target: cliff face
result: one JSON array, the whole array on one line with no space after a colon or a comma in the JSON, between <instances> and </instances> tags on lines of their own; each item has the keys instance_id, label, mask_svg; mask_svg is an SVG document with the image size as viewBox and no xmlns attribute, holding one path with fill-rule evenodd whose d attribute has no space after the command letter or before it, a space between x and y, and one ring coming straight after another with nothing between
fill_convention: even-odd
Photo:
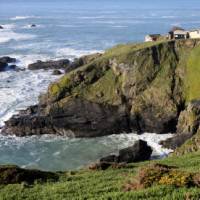
<instances>
[{"instance_id":1,"label":"cliff face","mask_svg":"<svg viewBox=\"0 0 200 200\"><path fill-rule=\"evenodd\" d=\"M108 50L101 56L63 76L59 81L50 85L47 93L41 96L39 105L31 109L30 108L22 114L13 117L7 122L3 132L9 134L26 135L51 133L79 137L91 137L131 131L164 133L167 132L175 132L179 117L190 102L200 99L199 84L200 86L200 61L199 57L200 49L200 40L180 40L161 43L149 43L120 45Z\"/></svg>"}]
</instances>

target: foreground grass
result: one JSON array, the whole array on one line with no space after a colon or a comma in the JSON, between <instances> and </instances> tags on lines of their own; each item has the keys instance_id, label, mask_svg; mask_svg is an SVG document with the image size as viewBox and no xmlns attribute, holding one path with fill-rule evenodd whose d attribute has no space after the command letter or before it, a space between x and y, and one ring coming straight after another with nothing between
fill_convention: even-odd
<instances>
[{"instance_id":1,"label":"foreground grass","mask_svg":"<svg viewBox=\"0 0 200 200\"><path fill-rule=\"evenodd\" d=\"M118 169L109 169L105 171L91 171L87 170L73 171L60 174L60 181L53 183L54 182L44 183L36 183L31 186L24 184L16 184L12 185L0 186L0 200L16 200L20 199L43 200L60 200L97 199L99 200L104 199L117 199L115 200L132 199L136 200L143 199L157 199L159 200L164 199L168 200L185 199L193 199L197 200L200 199L200 189L196 188L177 188L170 186L155 186L147 189L135 191L125 192L122 190L124 185L127 181L132 180L134 176L137 172L139 167L149 164L151 162L144 162L142 163L132 164L127 166L126 168ZM153 162L158 162L164 164L171 165L179 167L184 170L191 172L198 172L200 169L200 152L195 153L180 157L172 157L159 161L150 161Z\"/></svg>"}]
</instances>

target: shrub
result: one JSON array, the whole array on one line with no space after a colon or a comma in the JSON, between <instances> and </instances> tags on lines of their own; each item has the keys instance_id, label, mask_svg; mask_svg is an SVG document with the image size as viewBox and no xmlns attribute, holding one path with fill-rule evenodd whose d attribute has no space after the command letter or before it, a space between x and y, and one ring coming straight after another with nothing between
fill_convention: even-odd
<instances>
[{"instance_id":1,"label":"shrub","mask_svg":"<svg viewBox=\"0 0 200 200\"><path fill-rule=\"evenodd\" d=\"M154 185L169 185L177 187L190 187L195 186L200 187L200 174L191 173L179 170L176 167L158 164L153 164L139 170L138 176L133 180L135 181L130 181L124 185L124 189L125 191L129 191L135 189L142 189L150 187Z\"/></svg>"}]
</instances>

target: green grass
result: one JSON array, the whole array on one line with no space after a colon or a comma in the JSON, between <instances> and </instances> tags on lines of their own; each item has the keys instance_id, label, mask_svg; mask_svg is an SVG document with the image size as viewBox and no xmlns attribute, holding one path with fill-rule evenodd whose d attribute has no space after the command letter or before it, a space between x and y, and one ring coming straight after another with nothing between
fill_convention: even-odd
<instances>
[{"instance_id":1,"label":"green grass","mask_svg":"<svg viewBox=\"0 0 200 200\"><path fill-rule=\"evenodd\" d=\"M136 200L151 199L160 200L164 199L168 200L180 200L188 198L198 200L200 197L200 189L196 188L177 188L170 186L154 186L150 188L142 190L125 192L123 191L123 187L128 181L133 179L137 172L139 167L149 164L150 162L146 162L131 164L124 168L120 169L109 169L105 171L91 171L86 169L77 171L69 172L64 173L60 175L60 180L54 183L52 182L40 184L38 182L31 186L27 186L24 184L18 184L12 185L0 186L0 200L16 200L20 199L51 200L57 200L94 199L99 200L103 199L107 200L112 199L121 200L125 199L127 200L131 199ZM166 159L158 161L150 161L169 165L176 166L183 170L191 172L198 172L200 168L200 152L195 152L197 153L188 154L184 156L176 157L170 157Z\"/></svg>"},{"instance_id":2,"label":"green grass","mask_svg":"<svg viewBox=\"0 0 200 200\"><path fill-rule=\"evenodd\" d=\"M65 93L66 92L73 93L74 90L79 92L88 85L92 82L95 77L98 81L98 78L104 77L104 72L108 70L107 69L103 69L108 66L110 61L117 58L117 62L120 63L133 64L135 59L137 56L137 52L141 50L145 54L146 48L147 48L158 45L159 44L166 44L163 42L148 42L146 43L136 43L132 44L118 45L112 48L107 50L102 56L87 64L63 76L59 81L54 83L50 85L49 90L49 95L53 97L59 97L63 92ZM83 75L81 76L85 76L83 80L77 80L78 73ZM140 56L141 62L144 62L144 60L149 60L145 55L143 59ZM99 90L99 87L97 83L97 87ZM114 76L110 76L111 79ZM94 91L95 87L93 87ZM107 80L107 78L104 79ZM103 82L102 80L101 83Z\"/></svg>"},{"instance_id":3,"label":"green grass","mask_svg":"<svg viewBox=\"0 0 200 200\"><path fill-rule=\"evenodd\" d=\"M80 93L82 97L92 102L102 103L114 105L117 105L121 103L121 98L119 94L117 92L119 91L120 93L121 89L121 83L120 78L119 78L115 75L111 69L105 73L105 75L93 84L89 85L88 87L84 88L80 91L77 92Z\"/></svg>"},{"instance_id":4,"label":"green grass","mask_svg":"<svg viewBox=\"0 0 200 200\"><path fill-rule=\"evenodd\" d=\"M199 46L195 48L194 48L191 53L188 60L186 71L186 97L188 102L194 100L199 99L200 97L200 78L199 80L200 74L200 61L199 57L200 53L200 48Z\"/></svg>"}]
</instances>

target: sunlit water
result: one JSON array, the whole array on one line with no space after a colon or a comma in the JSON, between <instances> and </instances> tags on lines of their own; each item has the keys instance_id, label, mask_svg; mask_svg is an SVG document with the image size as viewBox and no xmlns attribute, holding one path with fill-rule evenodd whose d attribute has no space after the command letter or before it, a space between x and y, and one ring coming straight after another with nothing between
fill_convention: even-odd
<instances>
[{"instance_id":1,"label":"sunlit water","mask_svg":"<svg viewBox=\"0 0 200 200\"><path fill-rule=\"evenodd\" d=\"M0 31L0 56L7 55L14 57L18 59L17 65L22 68L27 68L27 65L38 60L42 60L66 58L72 59L89 53L100 52L118 43L122 43L143 41L145 35L149 33L166 33L173 25L182 26L186 28L195 28L200 27L200 15L199 2L195 0L187 1L174 1L170 0L166 2L156 0L152 1L146 0L137 1L129 0L122 1L118 0L101 1L89 0L57 0L59 1L47 0L42 1L36 0L0 0L0 24L5 28ZM158 144L160 140L170 137L170 135L166 135L146 134L138 136L135 134L122 134L105 137L89 139L73 139L49 136L24 138L10 137L0 136L0 163L5 164L10 163L17 164L24 167L31 167L49 170L62 170L79 168L105 155L116 152L120 149L133 144L139 138L147 140L150 145L154 148L154 156L165 156L170 150L162 149ZM12 71L0 72L0 126L3 126L5 120L6 120L20 109L37 103L37 98L39 94L47 89L49 83L59 78L58 76L52 76L52 71L27 71L16 72ZM36 28L31 28L30 24L36 24Z\"/></svg>"}]
</instances>

